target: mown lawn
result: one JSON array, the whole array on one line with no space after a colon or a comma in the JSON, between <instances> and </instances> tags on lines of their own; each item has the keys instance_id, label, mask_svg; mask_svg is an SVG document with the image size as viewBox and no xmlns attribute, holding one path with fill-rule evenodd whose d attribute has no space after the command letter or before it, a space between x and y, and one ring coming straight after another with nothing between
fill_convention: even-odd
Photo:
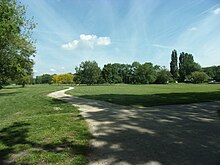
<instances>
[{"instance_id":1,"label":"mown lawn","mask_svg":"<svg viewBox=\"0 0 220 165\"><path fill-rule=\"evenodd\" d=\"M86 164L87 160L86 158L89 147L89 141L91 137L90 133L88 131L86 123L79 114L78 109L65 102L50 98L46 96L50 92L62 89L60 86L46 85L35 85L23 88L13 87L0 90L0 160L0 164L65 164Z\"/></svg>"},{"instance_id":2,"label":"mown lawn","mask_svg":"<svg viewBox=\"0 0 220 165\"><path fill-rule=\"evenodd\" d=\"M183 104L199 102L213 101L220 100L220 84L176 84L154 85L134 85L119 84L115 85L95 86L78 86L73 90L66 93L85 98L100 100L122 105L135 106L145 106L143 107L150 106L162 105L179 104Z\"/></svg>"}]
</instances>

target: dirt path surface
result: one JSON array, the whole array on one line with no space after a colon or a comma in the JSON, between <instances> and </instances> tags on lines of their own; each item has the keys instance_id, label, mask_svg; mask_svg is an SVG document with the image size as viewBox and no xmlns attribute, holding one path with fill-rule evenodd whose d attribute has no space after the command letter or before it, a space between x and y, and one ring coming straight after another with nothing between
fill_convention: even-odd
<instances>
[{"instance_id":1,"label":"dirt path surface","mask_svg":"<svg viewBox=\"0 0 220 165\"><path fill-rule=\"evenodd\" d=\"M65 90L55 92L47 95L51 97L65 100L78 107L81 112L81 114L86 120L94 137L91 142L92 150L89 157L91 165L111 165L115 164L122 165L202 165L220 165L220 119L217 115L216 109L220 109L220 102L199 103L184 105L177 105L161 106L141 108L133 108L125 106L117 105L101 101L83 99L65 94L66 91L74 88L70 88Z\"/></svg>"}]
</instances>

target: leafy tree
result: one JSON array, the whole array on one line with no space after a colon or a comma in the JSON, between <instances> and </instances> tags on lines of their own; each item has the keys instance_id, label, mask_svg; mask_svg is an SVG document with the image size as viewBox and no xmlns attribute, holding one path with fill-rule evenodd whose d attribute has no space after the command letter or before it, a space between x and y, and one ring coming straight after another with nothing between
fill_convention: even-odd
<instances>
[{"instance_id":1,"label":"leafy tree","mask_svg":"<svg viewBox=\"0 0 220 165\"><path fill-rule=\"evenodd\" d=\"M181 54L180 52L179 63L179 69L180 81L184 82L183 81L187 78L186 77L191 75L191 73L197 71L201 71L201 67L198 63L194 62L194 60L192 54L190 54L182 52Z\"/></svg>"},{"instance_id":2,"label":"leafy tree","mask_svg":"<svg viewBox=\"0 0 220 165\"><path fill-rule=\"evenodd\" d=\"M157 72L157 77L155 83L160 84L164 84L172 80L172 74L164 67L160 67L160 68Z\"/></svg>"},{"instance_id":3,"label":"leafy tree","mask_svg":"<svg viewBox=\"0 0 220 165\"><path fill-rule=\"evenodd\" d=\"M76 69L76 73L80 78L80 82L84 84L90 85L98 83L98 81L101 75L101 70L98 66L97 62L93 61L84 61L86 62L81 62L80 66L75 68Z\"/></svg>"},{"instance_id":4,"label":"leafy tree","mask_svg":"<svg viewBox=\"0 0 220 165\"><path fill-rule=\"evenodd\" d=\"M104 65L104 66L102 70L102 76L105 82L110 84L114 83L113 76L113 69L112 64L108 64Z\"/></svg>"},{"instance_id":5,"label":"leafy tree","mask_svg":"<svg viewBox=\"0 0 220 165\"><path fill-rule=\"evenodd\" d=\"M42 84L42 76L36 76L35 81L36 84Z\"/></svg>"},{"instance_id":6,"label":"leafy tree","mask_svg":"<svg viewBox=\"0 0 220 165\"><path fill-rule=\"evenodd\" d=\"M145 84L154 83L156 79L156 71L155 71L152 63L147 63L147 62L141 65L137 68L135 76L136 76L136 82L141 84Z\"/></svg>"},{"instance_id":7,"label":"leafy tree","mask_svg":"<svg viewBox=\"0 0 220 165\"><path fill-rule=\"evenodd\" d=\"M197 71L193 72L191 76L193 84L194 83L202 83L208 81L209 77L205 72L202 72Z\"/></svg>"},{"instance_id":8,"label":"leafy tree","mask_svg":"<svg viewBox=\"0 0 220 165\"><path fill-rule=\"evenodd\" d=\"M171 56L170 69L170 73L171 73L174 80L177 80L178 78L178 68L177 61L178 63L177 58L177 51L174 49L172 52Z\"/></svg>"},{"instance_id":9,"label":"leafy tree","mask_svg":"<svg viewBox=\"0 0 220 165\"><path fill-rule=\"evenodd\" d=\"M138 62L136 61L134 62L133 62L130 69L131 77L131 83L134 84L140 83L139 80L139 76L137 75L138 71L138 70L141 66L142 65Z\"/></svg>"},{"instance_id":10,"label":"leafy tree","mask_svg":"<svg viewBox=\"0 0 220 165\"><path fill-rule=\"evenodd\" d=\"M220 66L210 66L212 67L207 67L203 68L203 71L211 78L217 81L220 81Z\"/></svg>"},{"instance_id":11,"label":"leafy tree","mask_svg":"<svg viewBox=\"0 0 220 165\"><path fill-rule=\"evenodd\" d=\"M48 74L43 74L41 77L41 83L44 84L51 84L52 82L52 75Z\"/></svg>"},{"instance_id":12,"label":"leafy tree","mask_svg":"<svg viewBox=\"0 0 220 165\"><path fill-rule=\"evenodd\" d=\"M8 79L15 80L32 74L32 68L34 63L30 56L34 56L35 50L34 43L31 37L31 32L35 25L32 20L26 19L25 14L25 7L19 3L15 0L1 0L0 3L0 67L0 89L6 84Z\"/></svg>"},{"instance_id":13,"label":"leafy tree","mask_svg":"<svg viewBox=\"0 0 220 165\"><path fill-rule=\"evenodd\" d=\"M74 75L70 73L65 74L53 75L52 80L53 83L60 84L69 84L73 83L73 79Z\"/></svg>"}]
</instances>

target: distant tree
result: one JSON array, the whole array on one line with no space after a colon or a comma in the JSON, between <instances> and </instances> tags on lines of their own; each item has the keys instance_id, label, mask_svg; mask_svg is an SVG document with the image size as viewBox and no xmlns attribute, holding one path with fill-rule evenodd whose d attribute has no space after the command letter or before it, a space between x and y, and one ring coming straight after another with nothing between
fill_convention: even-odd
<instances>
[{"instance_id":1,"label":"distant tree","mask_svg":"<svg viewBox=\"0 0 220 165\"><path fill-rule=\"evenodd\" d=\"M140 83L139 80L139 76L137 75L138 71L138 70L141 66L142 65L138 62L136 61L134 62L133 62L130 68L131 79L131 83L134 84Z\"/></svg>"},{"instance_id":2,"label":"distant tree","mask_svg":"<svg viewBox=\"0 0 220 165\"><path fill-rule=\"evenodd\" d=\"M141 84L145 84L154 83L156 79L156 71L155 71L152 63L149 63L147 62L143 64L138 67L136 71L136 82Z\"/></svg>"},{"instance_id":3,"label":"distant tree","mask_svg":"<svg viewBox=\"0 0 220 165\"><path fill-rule=\"evenodd\" d=\"M73 83L73 79L74 75L70 73L66 73L68 74L63 74L53 75L52 80L53 83L60 84L72 84Z\"/></svg>"},{"instance_id":4,"label":"distant tree","mask_svg":"<svg viewBox=\"0 0 220 165\"><path fill-rule=\"evenodd\" d=\"M81 62L80 66L75 68L76 69L76 73L79 77L80 78L80 82L85 84L90 85L98 83L98 81L101 75L101 70L98 66L97 62L93 61L84 61L86 62Z\"/></svg>"},{"instance_id":5,"label":"distant tree","mask_svg":"<svg viewBox=\"0 0 220 165\"><path fill-rule=\"evenodd\" d=\"M109 63L109 64L104 65L103 69L102 70L102 76L104 80L106 83L110 83L110 84L114 83L113 76L113 69L112 64Z\"/></svg>"},{"instance_id":6,"label":"distant tree","mask_svg":"<svg viewBox=\"0 0 220 165\"><path fill-rule=\"evenodd\" d=\"M36 84L42 84L42 76L36 76L35 81Z\"/></svg>"},{"instance_id":7,"label":"distant tree","mask_svg":"<svg viewBox=\"0 0 220 165\"><path fill-rule=\"evenodd\" d=\"M209 77L205 72L202 72L197 71L193 72L191 76L193 84L194 83L202 83L208 81Z\"/></svg>"},{"instance_id":8,"label":"distant tree","mask_svg":"<svg viewBox=\"0 0 220 165\"><path fill-rule=\"evenodd\" d=\"M174 80L178 80L178 74L179 76L178 71L178 63L177 65L178 61L177 52L175 49L172 51L171 57L170 68L170 73L171 73Z\"/></svg>"},{"instance_id":9,"label":"distant tree","mask_svg":"<svg viewBox=\"0 0 220 165\"><path fill-rule=\"evenodd\" d=\"M35 25L32 20L26 19L25 14L25 7L20 3L15 0L0 0L0 88L2 88L7 82L10 78L13 82L16 79L21 79L25 77L32 74L32 68L34 63L31 57L34 56L35 50L34 43L31 37L31 32Z\"/></svg>"},{"instance_id":10,"label":"distant tree","mask_svg":"<svg viewBox=\"0 0 220 165\"><path fill-rule=\"evenodd\" d=\"M43 74L41 77L41 83L44 84L51 84L52 82L52 75L48 74Z\"/></svg>"},{"instance_id":11,"label":"distant tree","mask_svg":"<svg viewBox=\"0 0 220 165\"><path fill-rule=\"evenodd\" d=\"M219 66L215 66L207 67L203 68L203 71L212 79L217 80L215 81L220 81L220 64Z\"/></svg>"},{"instance_id":12,"label":"distant tree","mask_svg":"<svg viewBox=\"0 0 220 165\"><path fill-rule=\"evenodd\" d=\"M157 71L157 75L155 83L159 84L163 84L167 83L172 80L172 74L164 67L159 67L161 68Z\"/></svg>"},{"instance_id":13,"label":"distant tree","mask_svg":"<svg viewBox=\"0 0 220 165\"><path fill-rule=\"evenodd\" d=\"M190 54L182 52L181 54L180 52L179 63L179 69L180 81L183 82L186 78L186 77L191 75L191 73L197 71L201 71L201 67L198 63L194 62L194 60L192 54Z\"/></svg>"}]
</instances>

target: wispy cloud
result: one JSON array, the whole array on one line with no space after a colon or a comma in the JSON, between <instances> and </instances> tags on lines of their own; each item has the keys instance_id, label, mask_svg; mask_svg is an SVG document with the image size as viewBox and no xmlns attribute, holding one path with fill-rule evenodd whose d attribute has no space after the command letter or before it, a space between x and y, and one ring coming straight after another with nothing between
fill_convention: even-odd
<instances>
[{"instance_id":1,"label":"wispy cloud","mask_svg":"<svg viewBox=\"0 0 220 165\"><path fill-rule=\"evenodd\" d=\"M195 31L199 30L195 27L192 27L187 30L189 31Z\"/></svg>"},{"instance_id":2,"label":"wispy cloud","mask_svg":"<svg viewBox=\"0 0 220 165\"><path fill-rule=\"evenodd\" d=\"M61 47L66 50L73 50L78 48L85 49L93 49L97 46L106 46L111 44L111 40L110 37L99 37L93 34L89 35L91 34L85 35L87 34L81 34L79 40L73 40L73 41L62 45Z\"/></svg>"},{"instance_id":3,"label":"wispy cloud","mask_svg":"<svg viewBox=\"0 0 220 165\"><path fill-rule=\"evenodd\" d=\"M220 7L215 9L214 8L213 13L216 15L220 14Z\"/></svg>"},{"instance_id":4,"label":"wispy cloud","mask_svg":"<svg viewBox=\"0 0 220 165\"><path fill-rule=\"evenodd\" d=\"M172 47L164 45L158 44L152 44L153 47L161 48L168 49L172 49Z\"/></svg>"}]
</instances>

